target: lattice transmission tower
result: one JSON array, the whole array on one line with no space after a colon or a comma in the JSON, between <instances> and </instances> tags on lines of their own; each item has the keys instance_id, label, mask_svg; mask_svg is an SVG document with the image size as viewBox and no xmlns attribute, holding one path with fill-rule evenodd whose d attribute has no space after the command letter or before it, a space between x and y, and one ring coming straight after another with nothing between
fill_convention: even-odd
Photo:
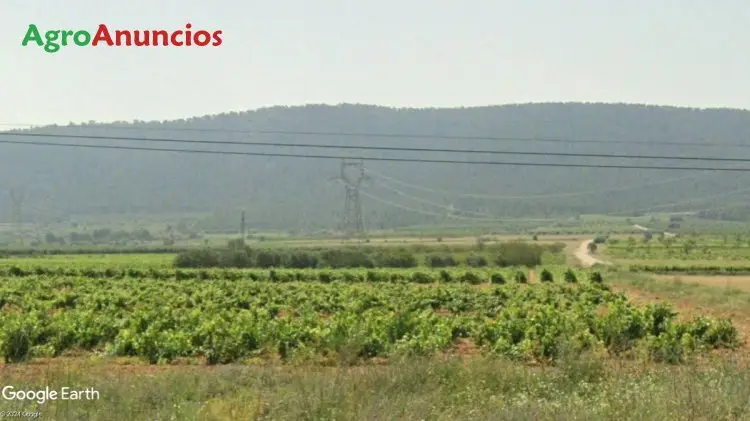
<instances>
[{"instance_id":1,"label":"lattice transmission tower","mask_svg":"<svg viewBox=\"0 0 750 421\"><path fill-rule=\"evenodd\" d=\"M342 229L346 235L363 235L365 231L360 194L360 188L363 182L370 178L365 174L364 163L362 160L353 161L344 159L341 164L340 175L331 179L341 182L344 185L346 193L344 207L344 212L342 216Z\"/></svg>"},{"instance_id":2,"label":"lattice transmission tower","mask_svg":"<svg viewBox=\"0 0 750 421\"><path fill-rule=\"evenodd\" d=\"M11 199L13 211L13 224L16 231L20 231L22 229L23 221L23 203L26 197L26 193L24 189L20 188L15 188L10 190L9 194Z\"/></svg>"}]
</instances>

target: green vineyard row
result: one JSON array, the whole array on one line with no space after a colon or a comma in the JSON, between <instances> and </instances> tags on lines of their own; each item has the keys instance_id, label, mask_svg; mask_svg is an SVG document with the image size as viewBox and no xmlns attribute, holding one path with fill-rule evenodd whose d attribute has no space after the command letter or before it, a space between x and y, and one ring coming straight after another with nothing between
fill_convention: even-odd
<instances>
[{"instance_id":1,"label":"green vineyard row","mask_svg":"<svg viewBox=\"0 0 750 421\"><path fill-rule=\"evenodd\" d=\"M238 280L247 279L255 281L286 282L407 282L424 283L447 282L464 282L476 284L491 282L497 284L509 282L525 283L529 281L529 269L524 267L489 268L469 269L464 268L424 269L315 269L167 269L105 268L45 267L25 268L11 266L0 268L0 277L80 277L92 279L122 279L189 280L193 279L206 280ZM535 268L536 281L547 282L575 282L601 279L601 275L597 272L558 266Z\"/></svg>"},{"instance_id":2,"label":"green vineyard row","mask_svg":"<svg viewBox=\"0 0 750 421\"><path fill-rule=\"evenodd\" d=\"M345 361L403 355L434 355L470 345L484 354L520 360L553 361L562 354L601 350L616 355L641 351L654 360L678 363L689 353L737 346L737 332L729 321L699 317L688 321L678 321L674 312L664 305L634 307L623 294L613 292L604 284L589 283L579 284L552 283L531 285L507 284L484 289L460 284L441 284L428 288L413 284L275 283L221 279L209 283L199 280L128 279L41 276L0 278L0 351L8 363L21 362L34 357L57 357L68 351L100 353L111 356L139 357L151 363L164 363L183 358L203 359L210 364L240 362L249 358L314 359Z\"/></svg>"}]
</instances>

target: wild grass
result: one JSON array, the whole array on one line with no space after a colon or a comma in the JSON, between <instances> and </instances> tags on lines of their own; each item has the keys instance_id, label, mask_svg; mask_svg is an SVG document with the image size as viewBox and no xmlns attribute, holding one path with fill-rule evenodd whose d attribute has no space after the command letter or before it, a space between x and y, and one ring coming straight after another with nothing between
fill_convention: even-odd
<instances>
[{"instance_id":1,"label":"wild grass","mask_svg":"<svg viewBox=\"0 0 750 421\"><path fill-rule=\"evenodd\" d=\"M663 300L670 301L688 300L694 305L711 308L712 310L724 312L738 312L750 315L750 293L737 288L684 282L677 276L671 280L658 280L648 275L615 270L606 273L606 277L613 286L617 286L634 289L638 291L659 295Z\"/></svg>"},{"instance_id":2,"label":"wild grass","mask_svg":"<svg viewBox=\"0 0 750 421\"><path fill-rule=\"evenodd\" d=\"M210 371L202 368L157 370L113 369L111 365L87 363L86 367L62 366L18 370L0 367L3 383L26 388L92 387L101 393L98 401L50 401L43 405L0 401L0 410L41 411L40 419L110 421L153 420L444 420L693 420L750 420L750 373L735 361L715 361L677 366L643 365L634 362L614 367L592 357L570 359L553 368L534 368L498 360L475 358L468 362L410 359L383 366L338 367L224 366Z\"/></svg>"}]
</instances>

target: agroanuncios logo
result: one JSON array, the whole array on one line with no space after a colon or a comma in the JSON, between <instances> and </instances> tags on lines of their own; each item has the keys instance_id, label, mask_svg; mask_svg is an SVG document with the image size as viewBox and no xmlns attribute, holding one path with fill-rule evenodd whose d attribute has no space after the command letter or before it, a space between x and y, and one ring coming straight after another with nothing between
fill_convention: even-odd
<instances>
[{"instance_id":1,"label":"agroanuncios logo","mask_svg":"<svg viewBox=\"0 0 750 421\"><path fill-rule=\"evenodd\" d=\"M94 34L90 31L84 29L78 30L48 30L42 34L36 24L30 24L22 42L22 46L26 46L31 43L43 48L47 53L56 53L63 47L71 45L82 47L92 46L143 47L194 47L219 46L223 43L222 36L223 31L219 30L210 31L204 30L194 30L189 22L184 29L170 31L164 30L130 30L124 29L110 30L106 24L100 24Z\"/></svg>"}]
</instances>

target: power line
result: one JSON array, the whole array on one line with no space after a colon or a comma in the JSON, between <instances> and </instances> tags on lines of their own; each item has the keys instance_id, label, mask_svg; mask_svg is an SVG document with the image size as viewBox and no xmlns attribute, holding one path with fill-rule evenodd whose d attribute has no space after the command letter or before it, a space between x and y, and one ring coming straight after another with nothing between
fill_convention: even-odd
<instances>
[{"instance_id":1,"label":"power line","mask_svg":"<svg viewBox=\"0 0 750 421\"><path fill-rule=\"evenodd\" d=\"M712 199L715 199L736 194L750 192L750 189L740 189L731 191L709 196L698 197L682 201L656 205L644 208L633 209L625 211L602 214L606 216L616 216L629 214L637 212L651 211L666 208ZM457 209L451 209L451 207L410 195L391 186L381 181L379 184L393 191L402 196L430 205L448 210L455 210L464 213L485 216L492 218L492 215L483 213ZM490 220L486 218L465 217L465 219ZM632 185L630 188L637 187Z\"/></svg>"},{"instance_id":2,"label":"power line","mask_svg":"<svg viewBox=\"0 0 750 421\"><path fill-rule=\"evenodd\" d=\"M174 128L162 127L130 127L122 125L102 123L94 128L129 130L202 132L211 133L238 133L262 135L326 136L333 137L393 138L456 140L464 141L468 140L483 141L532 142L572 143L597 144L634 144L657 145L716 147L727 147L750 148L750 143L723 143L693 142L630 140L623 141L596 139L576 139L559 137L482 136L434 135L425 134L393 133L346 132L338 131L301 131L279 130L240 129L179 127ZM0 126L13 127L24 126L30 128L64 128L72 126L43 126L28 124L0 123ZM88 128L88 126L73 125L77 128Z\"/></svg>"},{"instance_id":3,"label":"power line","mask_svg":"<svg viewBox=\"0 0 750 421\"><path fill-rule=\"evenodd\" d=\"M558 193L536 195L514 196L504 196L456 192L444 190L434 189L402 181L394 178L374 171L370 169L366 169L366 171L376 176L393 182L401 185L423 191L448 195L481 199L507 200L530 199L538 199L579 196L611 192L624 191L639 188L670 183L679 181L683 181L697 178L696 176L680 177L640 184L597 190L592 190L576 192Z\"/></svg>"},{"instance_id":4,"label":"power line","mask_svg":"<svg viewBox=\"0 0 750 421\"><path fill-rule=\"evenodd\" d=\"M728 196L735 194L750 192L750 189L740 189L709 196L698 197L682 201L650 206L646 208L633 209L626 211L603 214L610 216L624 215L632 213L666 208ZM589 194L601 192L624 190L643 187L694 178L696 177L683 177L639 185L635 185L612 189L606 189L598 191L589 191L574 193L565 193L558 195L520 196L514 198L572 196L582 194ZM411 195L385 183L380 180L379 184L400 195L411 199L420 202L450 211L455 210L450 207ZM423 190L429 191L442 192L441 191L410 184L371 170L366 169L366 171L381 178L390 180L408 186L416 187ZM494 217L488 214L477 212L455 209L463 213L489 217ZM495 198L511 198L510 196L484 196ZM484 218L466 217L466 219L475 219L480 220Z\"/></svg>"},{"instance_id":5,"label":"power line","mask_svg":"<svg viewBox=\"0 0 750 421\"><path fill-rule=\"evenodd\" d=\"M353 156L273 153L203 150L135 147L104 145L65 144L46 142L0 140L0 144L13 144L35 146L43 146L77 148L142 151L224 155L297 158L310 159L353 159L367 161L456 164L543 167L590 168L661 170L700 171L750 172L750 168L695 167L656 166L636 165L583 164L563 163L519 162L495 161L473 161L408 158L370 157Z\"/></svg>"},{"instance_id":6,"label":"power line","mask_svg":"<svg viewBox=\"0 0 750 421\"><path fill-rule=\"evenodd\" d=\"M469 217L461 215L448 214L422 210L410 207L393 202L374 195L362 189L359 193L371 199L381 203L412 212L431 216L442 217L446 217L459 220L463 220L481 222L502 222L519 221L519 220L531 222L548 222L553 220L551 219L517 219L507 218L503 219L493 218L485 218Z\"/></svg>"},{"instance_id":7,"label":"power line","mask_svg":"<svg viewBox=\"0 0 750 421\"><path fill-rule=\"evenodd\" d=\"M721 210L729 209L739 207L745 206L749 206L750 204L750 203L746 202L742 202L740 203L734 203L734 204L708 208L696 209L691 210L690 212L697 213L710 211Z\"/></svg>"},{"instance_id":8,"label":"power line","mask_svg":"<svg viewBox=\"0 0 750 421\"><path fill-rule=\"evenodd\" d=\"M371 199L384 204L404 210L425 215L439 217L447 217L460 220L468 220L480 222L500 222L500 220L495 219L479 218L465 217L457 215L433 212L431 211L426 211L402 205L376 196L363 190L359 193Z\"/></svg>"},{"instance_id":9,"label":"power line","mask_svg":"<svg viewBox=\"0 0 750 421\"><path fill-rule=\"evenodd\" d=\"M440 148L428 148L350 145L314 144L294 144L274 142L257 142L206 140L196 140L165 138L155 138L112 136L84 135L45 134L35 133L6 133L1 133L6 136L42 138L62 138L67 139L71 138L93 140L116 140L149 142L159 142L193 144L226 145L257 146L288 147L295 147L329 149L390 151L409 152L480 154L540 156L577 157L623 159L654 159L700 161L729 162L750 162L750 158L704 157L686 157L647 155L583 153L550 152L513 151L452 149Z\"/></svg>"},{"instance_id":10,"label":"power line","mask_svg":"<svg viewBox=\"0 0 750 421\"><path fill-rule=\"evenodd\" d=\"M481 217L488 217L492 218L495 216L485 213L472 211L453 208L452 206L448 206L435 202L417 197L404 192L391 186L381 181L377 183L389 190L393 191L399 195L413 200L419 202L443 209L450 213L458 211L463 214L468 214L477 215Z\"/></svg>"},{"instance_id":11,"label":"power line","mask_svg":"<svg viewBox=\"0 0 750 421\"><path fill-rule=\"evenodd\" d=\"M619 212L616 212L605 214L611 216L616 216L639 212L646 212L683 205L706 200L715 199L741 193L746 193L750 192L750 189L739 189L731 191L708 196L697 197L682 201L659 205Z\"/></svg>"}]
</instances>

